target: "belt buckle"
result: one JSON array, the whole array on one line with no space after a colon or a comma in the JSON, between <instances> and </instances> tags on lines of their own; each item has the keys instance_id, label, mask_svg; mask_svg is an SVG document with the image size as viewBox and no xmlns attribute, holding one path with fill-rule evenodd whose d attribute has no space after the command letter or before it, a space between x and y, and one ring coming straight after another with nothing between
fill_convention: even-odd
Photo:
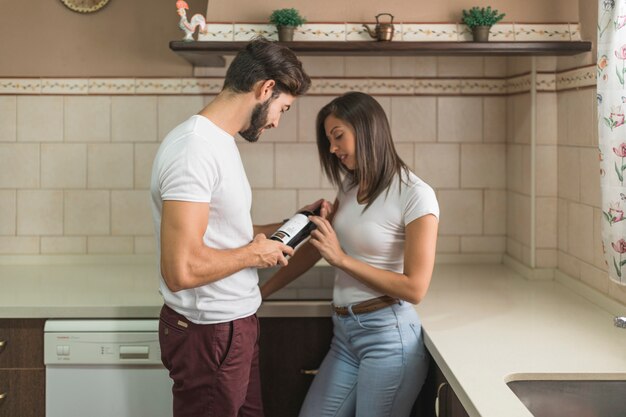
<instances>
[{"instance_id":1,"label":"belt buckle","mask_svg":"<svg viewBox=\"0 0 626 417\"><path fill-rule=\"evenodd\" d=\"M349 311L347 307L339 306L332 304L333 312L334 310L335 314L342 316L345 316L349 314Z\"/></svg>"}]
</instances>

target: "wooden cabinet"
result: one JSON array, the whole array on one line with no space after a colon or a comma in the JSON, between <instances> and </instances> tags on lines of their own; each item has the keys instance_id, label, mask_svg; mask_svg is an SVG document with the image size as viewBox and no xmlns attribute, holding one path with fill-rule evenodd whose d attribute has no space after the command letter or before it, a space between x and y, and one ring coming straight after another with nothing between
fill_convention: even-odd
<instances>
[{"instance_id":1,"label":"wooden cabinet","mask_svg":"<svg viewBox=\"0 0 626 417\"><path fill-rule=\"evenodd\" d=\"M36 319L0 319L0 417L43 417L45 413L45 370L43 362L43 332L44 320Z\"/></svg>"},{"instance_id":2,"label":"wooden cabinet","mask_svg":"<svg viewBox=\"0 0 626 417\"><path fill-rule=\"evenodd\" d=\"M260 367L265 415L275 417L292 417L297 416L313 378L312 371L317 369L329 349L332 336L332 320L328 318L261 318ZM412 417L469 417L435 361L431 357L428 375L411 413ZM439 413L436 412L437 404Z\"/></svg>"},{"instance_id":3,"label":"wooden cabinet","mask_svg":"<svg viewBox=\"0 0 626 417\"><path fill-rule=\"evenodd\" d=\"M469 417L469 416L460 401L436 363L431 357L427 378L417 400L412 412L412 417Z\"/></svg>"},{"instance_id":4,"label":"wooden cabinet","mask_svg":"<svg viewBox=\"0 0 626 417\"><path fill-rule=\"evenodd\" d=\"M318 368L329 349L332 336L332 322L330 317L308 317L306 318L261 318L260 367L265 415L273 417L292 417L297 416L303 401L314 376L310 371Z\"/></svg>"},{"instance_id":5,"label":"wooden cabinet","mask_svg":"<svg viewBox=\"0 0 626 417\"><path fill-rule=\"evenodd\" d=\"M45 414L45 369L24 369L14 370L0 370L0 395L6 395L0 402L0 416L5 417L43 417Z\"/></svg>"},{"instance_id":6,"label":"wooden cabinet","mask_svg":"<svg viewBox=\"0 0 626 417\"><path fill-rule=\"evenodd\" d=\"M469 415L463 406L453 390L447 382L441 385L439 391L439 399L438 403L439 407L439 417L469 417Z\"/></svg>"}]
</instances>

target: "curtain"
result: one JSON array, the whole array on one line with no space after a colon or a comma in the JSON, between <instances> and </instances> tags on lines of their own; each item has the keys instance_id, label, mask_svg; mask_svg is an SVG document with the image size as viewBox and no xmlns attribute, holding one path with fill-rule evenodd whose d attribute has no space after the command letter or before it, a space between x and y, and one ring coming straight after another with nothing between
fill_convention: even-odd
<instances>
[{"instance_id":1,"label":"curtain","mask_svg":"<svg viewBox=\"0 0 626 417\"><path fill-rule=\"evenodd\" d=\"M626 132L624 110L626 103L625 77L626 73L626 0L599 0L597 54L597 103L600 170L600 182L602 197L602 234L603 250L611 279L626 286L626 219L623 214L626 207L626 190L624 183L626 172Z\"/></svg>"}]
</instances>

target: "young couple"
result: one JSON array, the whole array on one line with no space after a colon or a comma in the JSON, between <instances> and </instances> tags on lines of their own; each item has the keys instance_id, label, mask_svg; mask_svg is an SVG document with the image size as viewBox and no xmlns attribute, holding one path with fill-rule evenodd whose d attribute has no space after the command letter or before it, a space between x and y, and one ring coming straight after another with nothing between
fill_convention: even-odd
<instances>
[{"instance_id":1,"label":"young couple","mask_svg":"<svg viewBox=\"0 0 626 417\"><path fill-rule=\"evenodd\" d=\"M250 217L251 191L234 137L237 133L249 142L256 142L265 129L277 127L281 116L310 87L310 79L291 50L259 38L239 52L228 69L222 91L203 110L172 130L164 139L155 158L151 183L152 208L158 246L160 289L164 299L159 328L162 359L173 381L174 417L263 417L258 358L259 327L256 312L263 299L301 275L322 257L337 270L333 295L334 338L302 407L300 416L407 417L426 376L427 364L420 322L413 305L419 303L428 290L434 263L439 211L434 191L407 168L395 150L385 112L374 98L362 93L351 92L334 99L318 112L316 127L318 151L324 173L339 190L334 204L320 200L304 208L311 210L321 206L321 215L311 217L317 228L297 252L279 242L266 238L281 224L253 225ZM256 269L278 265L283 267L260 289Z\"/></svg>"}]
</instances>

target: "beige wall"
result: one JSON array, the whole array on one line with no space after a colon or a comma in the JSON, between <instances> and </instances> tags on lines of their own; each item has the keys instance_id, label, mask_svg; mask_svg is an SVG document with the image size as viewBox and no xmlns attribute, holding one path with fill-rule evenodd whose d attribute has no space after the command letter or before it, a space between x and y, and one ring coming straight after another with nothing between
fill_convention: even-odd
<instances>
[{"instance_id":1,"label":"beige wall","mask_svg":"<svg viewBox=\"0 0 626 417\"><path fill-rule=\"evenodd\" d=\"M182 32L177 28L178 17L175 10L175 0L113 0L102 10L94 14L82 15L70 11L57 0L35 0L31 1L2 1L2 38L0 45L0 77L40 77L151 76L188 76L192 74L192 66L169 50L168 41L181 39ZM297 7L311 21L358 21L373 20L373 16L381 12L389 12L395 15L397 21L429 22L436 21L459 21L461 9L477 5L491 5L507 13L506 22L578 22L579 12L575 2L564 0L529 0L524 2L513 0L478 1L474 0L446 0L428 3L405 0L380 1L368 0L359 1L357 8L351 0L327 0L290 2L245 0L228 2L211 0L208 4L207 21L265 21L273 9L284 7ZM207 9L207 0L188 0L191 13L204 13Z\"/></svg>"},{"instance_id":2,"label":"beige wall","mask_svg":"<svg viewBox=\"0 0 626 417\"><path fill-rule=\"evenodd\" d=\"M93 14L84 15L70 11L58 0L6 1L2 3L0 54L0 77L36 77L41 76L58 77L127 76L188 76L193 73L190 64L169 50L168 42L172 40L182 39L182 32L177 28L178 18L175 8L175 1L153 0L113 0L103 9ZM206 0L187 0L192 11L203 13L206 7Z\"/></svg>"},{"instance_id":3,"label":"beige wall","mask_svg":"<svg viewBox=\"0 0 626 417\"><path fill-rule=\"evenodd\" d=\"M599 0L578 0L579 12L579 19L582 39L591 40L593 44L591 55L592 62L596 62L596 47L597 31L598 9Z\"/></svg>"}]
</instances>

